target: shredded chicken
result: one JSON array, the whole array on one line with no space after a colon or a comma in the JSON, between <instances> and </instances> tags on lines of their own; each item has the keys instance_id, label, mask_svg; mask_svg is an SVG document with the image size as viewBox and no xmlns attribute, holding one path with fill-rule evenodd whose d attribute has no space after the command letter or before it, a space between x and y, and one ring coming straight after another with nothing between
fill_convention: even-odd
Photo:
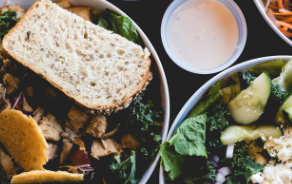
<instances>
[{"instance_id":1,"label":"shredded chicken","mask_svg":"<svg viewBox=\"0 0 292 184\"><path fill-rule=\"evenodd\" d=\"M118 149L116 147L116 141L113 139L109 138L104 140L104 144L102 141L98 140L93 141L91 148L91 156L97 159L99 159L99 157L103 157L112 154L118 155L119 153ZM105 144L107 145L104 145Z\"/></svg>"},{"instance_id":2,"label":"shredded chicken","mask_svg":"<svg viewBox=\"0 0 292 184\"><path fill-rule=\"evenodd\" d=\"M112 131L102 135L102 136L99 138L104 139L108 138L112 136L118 131L120 127L120 123L118 124L117 124L116 128L112 130Z\"/></svg>"},{"instance_id":3,"label":"shredded chicken","mask_svg":"<svg viewBox=\"0 0 292 184\"><path fill-rule=\"evenodd\" d=\"M67 138L74 143L74 144L79 145L79 149L85 151L86 151L85 145L83 141L78 137L78 135L69 128L67 127L65 127L65 132L62 133L62 136L66 138Z\"/></svg>"},{"instance_id":4,"label":"shredded chicken","mask_svg":"<svg viewBox=\"0 0 292 184\"><path fill-rule=\"evenodd\" d=\"M131 149L140 147L140 145L136 138L131 134L128 134L124 135L121 139L121 144L123 148L127 148Z\"/></svg>"},{"instance_id":5,"label":"shredded chicken","mask_svg":"<svg viewBox=\"0 0 292 184\"><path fill-rule=\"evenodd\" d=\"M57 145L52 143L48 143L49 147L46 152L47 156L49 160L53 160L54 159L57 152L58 146Z\"/></svg>"},{"instance_id":6,"label":"shredded chicken","mask_svg":"<svg viewBox=\"0 0 292 184\"><path fill-rule=\"evenodd\" d=\"M60 157L60 164L64 164L63 163L68 156L73 146L73 144L69 139L65 138L63 138L63 144L62 151Z\"/></svg>"},{"instance_id":7,"label":"shredded chicken","mask_svg":"<svg viewBox=\"0 0 292 184\"><path fill-rule=\"evenodd\" d=\"M56 4L62 8L67 9L65 8L70 8L71 6L69 1L59 1L54 3L56 3Z\"/></svg>"},{"instance_id":8,"label":"shredded chicken","mask_svg":"<svg viewBox=\"0 0 292 184\"><path fill-rule=\"evenodd\" d=\"M38 107L34 112L33 115L35 116L33 117L34 119L37 123L41 120L44 115L44 109L42 107Z\"/></svg>"},{"instance_id":9,"label":"shredded chicken","mask_svg":"<svg viewBox=\"0 0 292 184\"><path fill-rule=\"evenodd\" d=\"M26 87L25 93L31 97L35 96L34 95L34 91L32 86L27 86L29 87Z\"/></svg>"},{"instance_id":10,"label":"shredded chicken","mask_svg":"<svg viewBox=\"0 0 292 184\"><path fill-rule=\"evenodd\" d=\"M1 9L1 13L5 11L11 10L9 11L11 11L15 10L17 14L17 18L20 18L24 15L25 11L21 5L9 5L11 6L4 7Z\"/></svg>"},{"instance_id":11,"label":"shredded chicken","mask_svg":"<svg viewBox=\"0 0 292 184\"><path fill-rule=\"evenodd\" d=\"M12 178L12 176L16 175L16 173L18 169L14 167L14 164L10 157L7 155L0 149L0 163L2 166L4 172L6 172L7 176L8 179Z\"/></svg>"},{"instance_id":12,"label":"shredded chicken","mask_svg":"<svg viewBox=\"0 0 292 184\"><path fill-rule=\"evenodd\" d=\"M89 118L88 117L86 113L79 111L74 105L70 110L68 114L66 122L66 126L67 126L72 130L77 133L78 133L80 128L84 128L84 127L88 121Z\"/></svg>"},{"instance_id":13,"label":"shredded chicken","mask_svg":"<svg viewBox=\"0 0 292 184\"><path fill-rule=\"evenodd\" d=\"M5 74L3 78L4 85L6 86L7 90L7 94L10 94L11 93L19 88L20 80L16 77L8 73L5 73Z\"/></svg>"},{"instance_id":14,"label":"shredded chicken","mask_svg":"<svg viewBox=\"0 0 292 184\"><path fill-rule=\"evenodd\" d=\"M25 95L23 95L23 110L27 112L33 112L34 110L33 109L28 103L25 98Z\"/></svg>"},{"instance_id":15,"label":"shredded chicken","mask_svg":"<svg viewBox=\"0 0 292 184\"><path fill-rule=\"evenodd\" d=\"M50 113L49 112L45 118L44 116L40 122L39 126L45 138L50 140L59 141L61 138L61 134L63 131L62 127L61 126L57 121L55 117Z\"/></svg>"},{"instance_id":16,"label":"shredded chicken","mask_svg":"<svg viewBox=\"0 0 292 184\"><path fill-rule=\"evenodd\" d=\"M86 133L90 134L95 137L100 138L105 132L107 128L108 123L105 116L104 115L100 115L98 116L94 116L90 122L90 124L86 129Z\"/></svg>"},{"instance_id":17,"label":"shredded chicken","mask_svg":"<svg viewBox=\"0 0 292 184\"><path fill-rule=\"evenodd\" d=\"M6 91L5 87L3 86L4 85L0 83L0 100L1 102L4 97L5 97Z\"/></svg>"}]
</instances>

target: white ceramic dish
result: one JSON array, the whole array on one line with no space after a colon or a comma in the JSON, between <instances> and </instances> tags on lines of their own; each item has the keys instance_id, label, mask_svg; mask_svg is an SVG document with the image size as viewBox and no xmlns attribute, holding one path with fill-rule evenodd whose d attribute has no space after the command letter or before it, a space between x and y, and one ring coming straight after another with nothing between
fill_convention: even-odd
<instances>
[{"instance_id":1,"label":"white ceramic dish","mask_svg":"<svg viewBox=\"0 0 292 184\"><path fill-rule=\"evenodd\" d=\"M267 15L265 5L264 5L262 0L254 0L254 2L259 11L265 20L272 29L277 33L279 37L283 39L285 42L291 46L292 46L292 41L286 36L278 29L276 24L275 23L275 19L272 15L271 17Z\"/></svg>"},{"instance_id":2,"label":"white ceramic dish","mask_svg":"<svg viewBox=\"0 0 292 184\"><path fill-rule=\"evenodd\" d=\"M282 59L286 61L292 59L292 56L270 56L268 57L264 57L250 60L234 66L222 72L215 76L198 89L189 99L185 104L176 117L171 127L167 137L167 140L171 138L171 137L175 131L181 124L188 114L199 101L206 91L214 84L221 79L230 77L233 74L255 65L269 61L277 59ZM163 168L160 166L159 180L159 184L165 184Z\"/></svg>"},{"instance_id":3,"label":"white ceramic dish","mask_svg":"<svg viewBox=\"0 0 292 184\"><path fill-rule=\"evenodd\" d=\"M160 86L161 100L162 98L161 104L162 106L165 110L163 126L161 134L163 143L166 139L169 123L170 107L168 86L164 71L159 58L154 48L149 40L144 33L134 21L133 21L137 30L139 33L143 41L145 46L149 49L154 60L152 62L156 67L158 71L160 79ZM124 12L114 5L107 1L101 0L68 0L75 6L87 6L92 7L101 12L107 8L118 13L122 15L127 16ZM149 168L147 169L139 183L140 184L145 184L148 180L153 172L157 163L159 159L159 156L156 156L155 160L153 162L149 163ZM14 4L18 4L22 5L25 10L26 10L34 4L36 0L10 0L10 2ZM3 5L7 0L0 0L0 7L4 6Z\"/></svg>"},{"instance_id":4,"label":"white ceramic dish","mask_svg":"<svg viewBox=\"0 0 292 184\"><path fill-rule=\"evenodd\" d=\"M189 72L201 74L209 74L218 72L223 70L227 68L235 62L241 54L245 46L247 37L247 27L245 18L241 10L233 0L216 0L226 6L231 12L233 15L237 23L238 29L239 32L237 45L233 53L230 57L229 59L219 66L214 68L208 69L195 69L188 66L183 63L176 58L171 51L168 44L167 37L167 29L169 20L174 11L181 5L188 0L174 0L169 6L166 11L163 18L161 26L161 36L163 45L166 51L169 56L177 65L185 70L189 71Z\"/></svg>"}]
</instances>

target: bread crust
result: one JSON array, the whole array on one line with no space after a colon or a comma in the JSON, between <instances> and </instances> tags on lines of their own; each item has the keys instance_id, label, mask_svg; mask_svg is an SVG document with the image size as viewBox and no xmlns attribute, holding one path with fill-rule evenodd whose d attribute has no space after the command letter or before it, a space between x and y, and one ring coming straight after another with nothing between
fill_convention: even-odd
<instances>
[{"instance_id":1,"label":"bread crust","mask_svg":"<svg viewBox=\"0 0 292 184\"><path fill-rule=\"evenodd\" d=\"M55 87L62 91L64 93L69 97L75 101L81 106L91 110L91 113L98 114L111 114L112 112L116 112L120 110L129 106L129 105L136 97L141 91L145 90L146 87L152 79L152 73L150 72L151 60L149 57L145 59L145 71L147 71L136 90L133 90L132 93L128 94L128 96L121 101L114 103L102 106L103 107L96 107L92 105L85 104L75 98L75 96L66 91L60 86L51 80L50 81L50 76L41 73L40 71L36 70L16 55L10 52L8 48L5 47L5 43L9 38L23 23L24 22L28 19L31 11L35 8L39 6L40 1L49 2L49 0L37 0L37 1L34 5L30 7L23 17L21 19L8 33L4 38L2 44L1 48L1 52L7 57L9 57L17 61L34 72L39 75L46 80Z\"/></svg>"}]
</instances>

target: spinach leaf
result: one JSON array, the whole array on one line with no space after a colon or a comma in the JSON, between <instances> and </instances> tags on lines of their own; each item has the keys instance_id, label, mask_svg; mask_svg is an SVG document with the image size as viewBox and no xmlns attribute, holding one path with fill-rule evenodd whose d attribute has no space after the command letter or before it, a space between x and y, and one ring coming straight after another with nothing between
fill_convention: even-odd
<instances>
[{"instance_id":1,"label":"spinach leaf","mask_svg":"<svg viewBox=\"0 0 292 184\"><path fill-rule=\"evenodd\" d=\"M127 39L137 44L141 45L138 32L137 31L133 23L128 17L122 16L108 9L105 10L105 11L100 14L99 15L97 18L97 24L102 27L106 29L110 30L117 34L118 34Z\"/></svg>"},{"instance_id":2,"label":"spinach leaf","mask_svg":"<svg viewBox=\"0 0 292 184\"><path fill-rule=\"evenodd\" d=\"M131 153L131 155L123 161L120 160L120 156L116 156L114 157L114 161L110 164L108 166L110 170L114 173L115 177L122 178L120 179L125 179L124 184L136 184L139 180L135 178L136 164L136 152L132 150ZM130 173L125 171L129 169L130 169ZM126 174L129 173L128 175Z\"/></svg>"},{"instance_id":3,"label":"spinach leaf","mask_svg":"<svg viewBox=\"0 0 292 184\"><path fill-rule=\"evenodd\" d=\"M20 20L17 18L17 14L15 10L13 11L7 10L9 11L5 11L1 13L0 18L0 42L1 44L2 40L7 33L8 33L11 28L15 26L15 24Z\"/></svg>"},{"instance_id":4,"label":"spinach leaf","mask_svg":"<svg viewBox=\"0 0 292 184\"><path fill-rule=\"evenodd\" d=\"M180 155L201 156L207 158L207 152L205 144L206 136L206 126L207 116L206 114L202 114L195 117L189 118L188 118L184 121L176 131L172 137L168 140L169 144L174 146L176 152L180 154Z\"/></svg>"},{"instance_id":5,"label":"spinach leaf","mask_svg":"<svg viewBox=\"0 0 292 184\"><path fill-rule=\"evenodd\" d=\"M182 168L183 167L186 160L186 157L179 154L174 150L173 146L169 146L171 145L166 141L161 145L161 149L159 153L160 157L161 155L161 159L160 163L163 167L166 172L168 172L168 175L171 180L173 180L179 176L183 173Z\"/></svg>"},{"instance_id":6,"label":"spinach leaf","mask_svg":"<svg viewBox=\"0 0 292 184\"><path fill-rule=\"evenodd\" d=\"M194 117L200 114L205 112L211 107L222 98L222 96L220 92L219 93L221 85L223 81L223 78L216 83L210 87L206 96L206 97L201 100L200 101L191 111L188 117Z\"/></svg>"}]
</instances>

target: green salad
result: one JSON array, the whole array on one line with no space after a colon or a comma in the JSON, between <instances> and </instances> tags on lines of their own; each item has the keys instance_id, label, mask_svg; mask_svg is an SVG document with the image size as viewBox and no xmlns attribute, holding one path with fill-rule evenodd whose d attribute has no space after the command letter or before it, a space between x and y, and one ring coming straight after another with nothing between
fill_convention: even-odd
<instances>
[{"instance_id":1,"label":"green salad","mask_svg":"<svg viewBox=\"0 0 292 184\"><path fill-rule=\"evenodd\" d=\"M176 130L170 139L165 142L161 145L160 155L166 183L205 184L229 184L256 183L260 184L279 183L292 183L292 83L292 60L286 61L279 59L257 65L235 74L228 78L219 80L213 85L209 89L202 98L190 112L187 117Z\"/></svg>"}]
</instances>

